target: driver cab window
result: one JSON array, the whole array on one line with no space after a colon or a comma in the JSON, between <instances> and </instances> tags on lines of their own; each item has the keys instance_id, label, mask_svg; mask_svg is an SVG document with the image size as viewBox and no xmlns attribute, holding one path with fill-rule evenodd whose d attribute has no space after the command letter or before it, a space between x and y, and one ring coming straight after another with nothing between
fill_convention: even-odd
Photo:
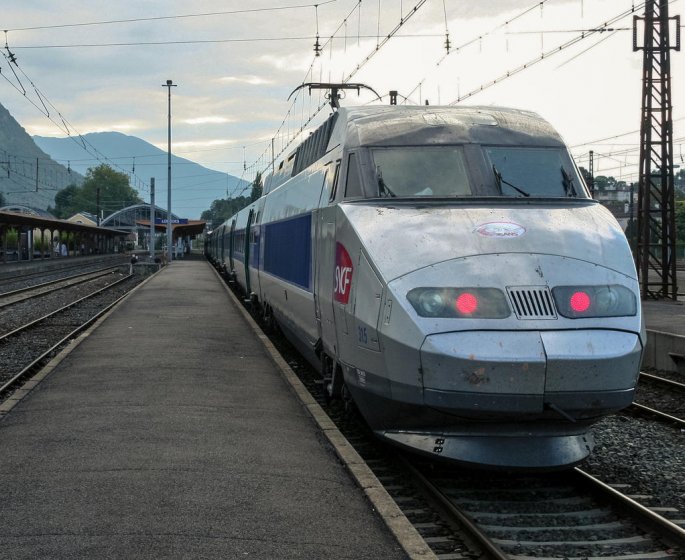
<instances>
[{"instance_id":1,"label":"driver cab window","mask_svg":"<svg viewBox=\"0 0 685 560\"><path fill-rule=\"evenodd\" d=\"M357 155L354 153L350 153L348 157L347 173L347 177L345 191L345 198L354 197L361 197L363 193L361 177Z\"/></svg>"}]
</instances>

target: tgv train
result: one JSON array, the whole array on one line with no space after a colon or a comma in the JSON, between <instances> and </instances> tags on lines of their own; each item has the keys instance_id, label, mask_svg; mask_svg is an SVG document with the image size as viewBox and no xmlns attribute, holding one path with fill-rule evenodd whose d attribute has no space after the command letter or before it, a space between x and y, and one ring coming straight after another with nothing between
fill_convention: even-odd
<instances>
[{"instance_id":1,"label":"tgv train","mask_svg":"<svg viewBox=\"0 0 685 560\"><path fill-rule=\"evenodd\" d=\"M267 320L272 320L322 373L329 397L350 395L374 433L387 441L421 453L479 467L547 469L566 467L584 460L594 445L587 428L603 417L631 404L646 339L639 302L637 277L627 240L611 213L591 198L560 136L544 119L527 111L487 107L369 106L339 109L284 160L265 181L263 196L213 231L207 243L208 256L234 278Z\"/></svg>"}]
</instances>

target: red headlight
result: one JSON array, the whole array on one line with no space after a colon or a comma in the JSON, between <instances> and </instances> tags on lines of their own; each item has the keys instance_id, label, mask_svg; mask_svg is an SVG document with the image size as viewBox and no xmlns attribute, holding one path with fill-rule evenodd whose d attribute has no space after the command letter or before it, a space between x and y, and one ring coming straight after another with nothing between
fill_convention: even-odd
<instances>
[{"instance_id":1,"label":"red headlight","mask_svg":"<svg viewBox=\"0 0 685 560\"><path fill-rule=\"evenodd\" d=\"M637 312L637 299L634 293L626 287L618 285L603 285L599 286L563 286L555 287L552 291L557 309L560 315L573 319L603 317L635 316Z\"/></svg>"},{"instance_id":2,"label":"red headlight","mask_svg":"<svg viewBox=\"0 0 685 560\"><path fill-rule=\"evenodd\" d=\"M582 313L588 310L590 306L591 302L591 298L586 292L582 291L576 291L571 295L569 304L571 309L577 313Z\"/></svg>"},{"instance_id":3,"label":"red headlight","mask_svg":"<svg viewBox=\"0 0 685 560\"><path fill-rule=\"evenodd\" d=\"M457 297L455 304L455 306L458 312L464 315L471 315L477 310L478 306L478 300L474 294L468 292L464 292Z\"/></svg>"},{"instance_id":4,"label":"red headlight","mask_svg":"<svg viewBox=\"0 0 685 560\"><path fill-rule=\"evenodd\" d=\"M465 288L421 287L413 289L407 293L407 298L419 316L423 317L444 318L470 318L501 319L509 316L511 312L503 292L494 288L469 287Z\"/></svg>"}]
</instances>

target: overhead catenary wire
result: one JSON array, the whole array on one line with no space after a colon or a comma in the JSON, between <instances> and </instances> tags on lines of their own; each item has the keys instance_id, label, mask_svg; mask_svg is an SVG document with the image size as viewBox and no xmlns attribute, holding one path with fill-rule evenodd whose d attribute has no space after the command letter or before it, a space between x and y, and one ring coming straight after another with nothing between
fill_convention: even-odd
<instances>
[{"instance_id":1,"label":"overhead catenary wire","mask_svg":"<svg viewBox=\"0 0 685 560\"><path fill-rule=\"evenodd\" d=\"M493 34L512 23L522 18L534 10L540 5L551 0L539 0L512 18L508 19L492 28L488 31L471 38L443 54L436 63L435 67L440 67L443 62L451 55L459 54L464 49L476 43L481 42L483 38ZM424 76L405 97L406 101L418 90L419 90L428 78Z\"/></svg>"},{"instance_id":2,"label":"overhead catenary wire","mask_svg":"<svg viewBox=\"0 0 685 560\"><path fill-rule=\"evenodd\" d=\"M268 157L270 145L265 148L258 158L268 162L260 171L264 174L288 149L300 136L327 105L327 101L318 103L313 112L311 110L308 117L292 135L288 131L288 140L278 153L272 158ZM376 46L355 68L342 78L341 83L348 83L379 51L428 0L419 0L414 7L409 10L405 16L401 16L400 21ZM339 31L344 28L346 22L356 10L360 10L363 3L359 0L322 46L322 50L331 43ZM278 137L281 130L286 123L299 97L300 92L298 92L276 132L274 138ZM304 83L314 67L315 58L311 64L305 76Z\"/></svg>"},{"instance_id":3,"label":"overhead catenary wire","mask_svg":"<svg viewBox=\"0 0 685 560\"><path fill-rule=\"evenodd\" d=\"M30 31L52 29L108 25L158 21L178 19L212 17L223 15L232 15L252 13L258 13L290 10L306 8L312 8L315 4L300 4L281 6L275 6L259 8L248 8L233 10L172 15L166 16L157 16L137 18L116 19L88 22L83 22L25 27L10 28L5 31ZM325 0L320 2L316 5L324 5L337 2L339 0Z\"/></svg>"},{"instance_id":4,"label":"overhead catenary wire","mask_svg":"<svg viewBox=\"0 0 685 560\"><path fill-rule=\"evenodd\" d=\"M302 97L298 101L300 107L294 106L292 112L287 115L286 125L283 132L276 141L276 143L281 142L284 151L287 151L288 147L299 138L301 138L301 133L306 131L306 126L304 131L300 131L300 135L298 138L298 124L308 122L308 126L312 124L312 120L305 121L305 117L311 115L311 109L305 116L306 103L302 103ZM30 87L28 97L33 98L33 100L38 107L45 105L44 110L48 112L52 111L47 103L44 104L39 92L32 92ZM372 19L375 6L367 2L365 10L365 17L370 15ZM270 140L265 139L265 140L259 142L255 142L255 146L260 145L265 146L265 152L270 150ZM357 34L358 37L363 38L365 37L379 39L381 35L378 29L375 35L365 35ZM272 160L276 158L269 157L265 158L262 154L259 159L262 163L267 163L270 165ZM347 39L347 34L344 30L342 34L336 36L336 39L340 39L338 44L341 45L343 37ZM237 149L241 149L242 146L233 146L235 147L217 148L212 148L208 150ZM419 35L407 35L399 33L395 35L396 38L417 36ZM242 162L221 162L223 163L242 164L245 168L245 157ZM342 24L343 29L347 29L349 21L345 19ZM255 166L253 163L248 171L253 172L260 166ZM442 34L426 34L422 36L434 36L432 37L445 36ZM300 118L300 123L297 122L298 114L301 108L303 112ZM400 5L400 19L403 19L403 7ZM358 4L358 13L361 13L361 0ZM326 103L319 104L315 104L314 108L320 105L325 108ZM602 38L603 41L608 35L607 33L603 33ZM443 11L445 11L445 2L443 1ZM314 72L314 76L320 73L319 71ZM120 158L109 158L116 161ZM59 115L54 117L59 121ZM374 42L378 44L381 42L379 40ZM286 136L285 129L289 129ZM188 151L185 153L193 153L193 151ZM282 150L279 154L280 155L284 154ZM318 5L324 4L324 2L320 2ZM314 101L316 101L316 96L314 96ZM195 150L199 152L204 150ZM537 7L540 3L536 3ZM311 6L315 4L307 4ZM600 29L598 33L602 33ZM316 114L320 114L319 110ZM333 49L329 52L332 53Z\"/></svg>"},{"instance_id":5,"label":"overhead catenary wire","mask_svg":"<svg viewBox=\"0 0 685 560\"><path fill-rule=\"evenodd\" d=\"M19 71L31 85L34 90L39 97L43 108L40 107L28 97L25 88L22 96L26 99L63 132L88 153L96 158L99 162L110 164L135 180L137 184L140 184L144 190L149 190L147 183L134 174L132 174L122 167L112 161L103 154L68 122L65 118L44 93L40 91L33 81L20 66L3 52L2 54L11 66L13 62ZM59 115L60 123L53 117L47 107L46 102ZM0 66L0 75L7 79L2 71ZM77 136L72 135L72 130ZM21 79L17 76L17 80Z\"/></svg>"},{"instance_id":6,"label":"overhead catenary wire","mask_svg":"<svg viewBox=\"0 0 685 560\"><path fill-rule=\"evenodd\" d=\"M572 149L589 145L596 144L621 137L639 133L640 129L634 130L607 137L605 137L595 140L589 141L571 146L569 147ZM685 120L685 116L672 119L672 122L677 122Z\"/></svg>"},{"instance_id":7,"label":"overhead catenary wire","mask_svg":"<svg viewBox=\"0 0 685 560\"><path fill-rule=\"evenodd\" d=\"M593 30L575 37L564 43L546 51L537 57L519 66L508 71L504 74L476 88L452 101L449 105L454 105L506 80L511 77L568 48L598 32L598 29L607 27L620 20L634 13L634 10L645 6L643 1L638 7L627 10L619 14L604 22Z\"/></svg>"}]
</instances>

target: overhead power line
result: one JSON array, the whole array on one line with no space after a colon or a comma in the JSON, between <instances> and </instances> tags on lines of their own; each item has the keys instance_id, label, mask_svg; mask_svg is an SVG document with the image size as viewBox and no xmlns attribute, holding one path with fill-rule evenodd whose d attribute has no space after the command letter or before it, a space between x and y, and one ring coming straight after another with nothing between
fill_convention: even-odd
<instances>
[{"instance_id":1,"label":"overhead power line","mask_svg":"<svg viewBox=\"0 0 685 560\"><path fill-rule=\"evenodd\" d=\"M269 42L306 41L317 40L315 35L307 36L254 37L239 38L211 39L204 40L200 39L151 41L96 43L47 44L41 45L22 45L12 46L16 50L88 48L122 47L139 46L154 46L200 44L248 43ZM396 35L395 38L417 39L441 37L445 34L425 33L427 34L410 34ZM341 36L337 39L387 39L386 35L368 35ZM321 51L325 46L320 46Z\"/></svg>"},{"instance_id":2,"label":"overhead power line","mask_svg":"<svg viewBox=\"0 0 685 560\"><path fill-rule=\"evenodd\" d=\"M378 42L374 49L350 72L342 79L342 83L347 83L378 53L381 48L387 44L390 39L394 37L404 24L416 14L421 7L425 4L427 0L420 0L405 14L401 15L399 23L388 33L383 36L383 40ZM309 125L313 120L328 104L327 101L320 104L302 125L287 143L273 159L269 158L269 165L262 170L264 172L279 158ZM352 11L338 28L336 32L340 30L353 12ZM334 37L335 31L325 43L324 48ZM267 148L260 157L264 157L268 152L269 148ZM360 0L357 9L362 5ZM313 66L313 63L310 67L310 72ZM280 132L283 122L279 130Z\"/></svg>"},{"instance_id":3,"label":"overhead power line","mask_svg":"<svg viewBox=\"0 0 685 560\"><path fill-rule=\"evenodd\" d=\"M6 31L28 31L52 29L121 24L145 22L178 19L191 18L212 17L222 15L232 15L276 11L292 10L324 5L336 2L338 0L327 0L312 4L302 4L286 6L276 6L260 8L249 8L237 10L210 12L164 16L157 16L141 18L134 18L107 20L90 22L84 22L60 24L7 29Z\"/></svg>"},{"instance_id":4,"label":"overhead power line","mask_svg":"<svg viewBox=\"0 0 685 560\"><path fill-rule=\"evenodd\" d=\"M0 51L6 62L13 72L18 84L13 83L3 71L0 65L0 75L26 99L73 141L97 160L119 170L129 176L138 185L147 191L148 185L134 173L128 171L110 160L106 155L101 152L80 133L69 122L42 91L40 91L33 81L18 64L15 57L6 44L5 49L7 53ZM21 82L20 78L14 70L13 65L18 69L31 86L41 104L40 106L34 101L28 97L26 89ZM54 112L59 118L59 122L53 117ZM51 115L50 107L53 111Z\"/></svg>"},{"instance_id":5,"label":"overhead power line","mask_svg":"<svg viewBox=\"0 0 685 560\"><path fill-rule=\"evenodd\" d=\"M637 129L635 130L607 137L570 146L571 149L573 149L589 145L598 144L605 141L614 139L633 134L637 134L641 130ZM685 116L673 119L673 123L674 122L685 120Z\"/></svg>"},{"instance_id":6,"label":"overhead power line","mask_svg":"<svg viewBox=\"0 0 685 560\"><path fill-rule=\"evenodd\" d=\"M451 102L450 105L454 105L483 91L533 66L546 59L599 32L599 29L606 28L626 17L645 6L645 2L642 2L638 5L633 7L606 21L592 30L582 34L558 46L544 52L536 58L529 61L509 71L495 79L485 83L462 96Z\"/></svg>"},{"instance_id":7,"label":"overhead power line","mask_svg":"<svg viewBox=\"0 0 685 560\"><path fill-rule=\"evenodd\" d=\"M459 54L470 45L478 43L487 37L506 27L510 24L518 20L537 8L541 8L548 0L539 0L532 5L510 19L506 20L492 28L488 31L465 41L455 48L450 49L446 49L447 53L443 54L436 64L438 68L450 55ZM408 94L405 98L405 102L418 90L419 90L428 78L424 76ZM445 13L445 19L447 19L446 11Z\"/></svg>"}]
</instances>

